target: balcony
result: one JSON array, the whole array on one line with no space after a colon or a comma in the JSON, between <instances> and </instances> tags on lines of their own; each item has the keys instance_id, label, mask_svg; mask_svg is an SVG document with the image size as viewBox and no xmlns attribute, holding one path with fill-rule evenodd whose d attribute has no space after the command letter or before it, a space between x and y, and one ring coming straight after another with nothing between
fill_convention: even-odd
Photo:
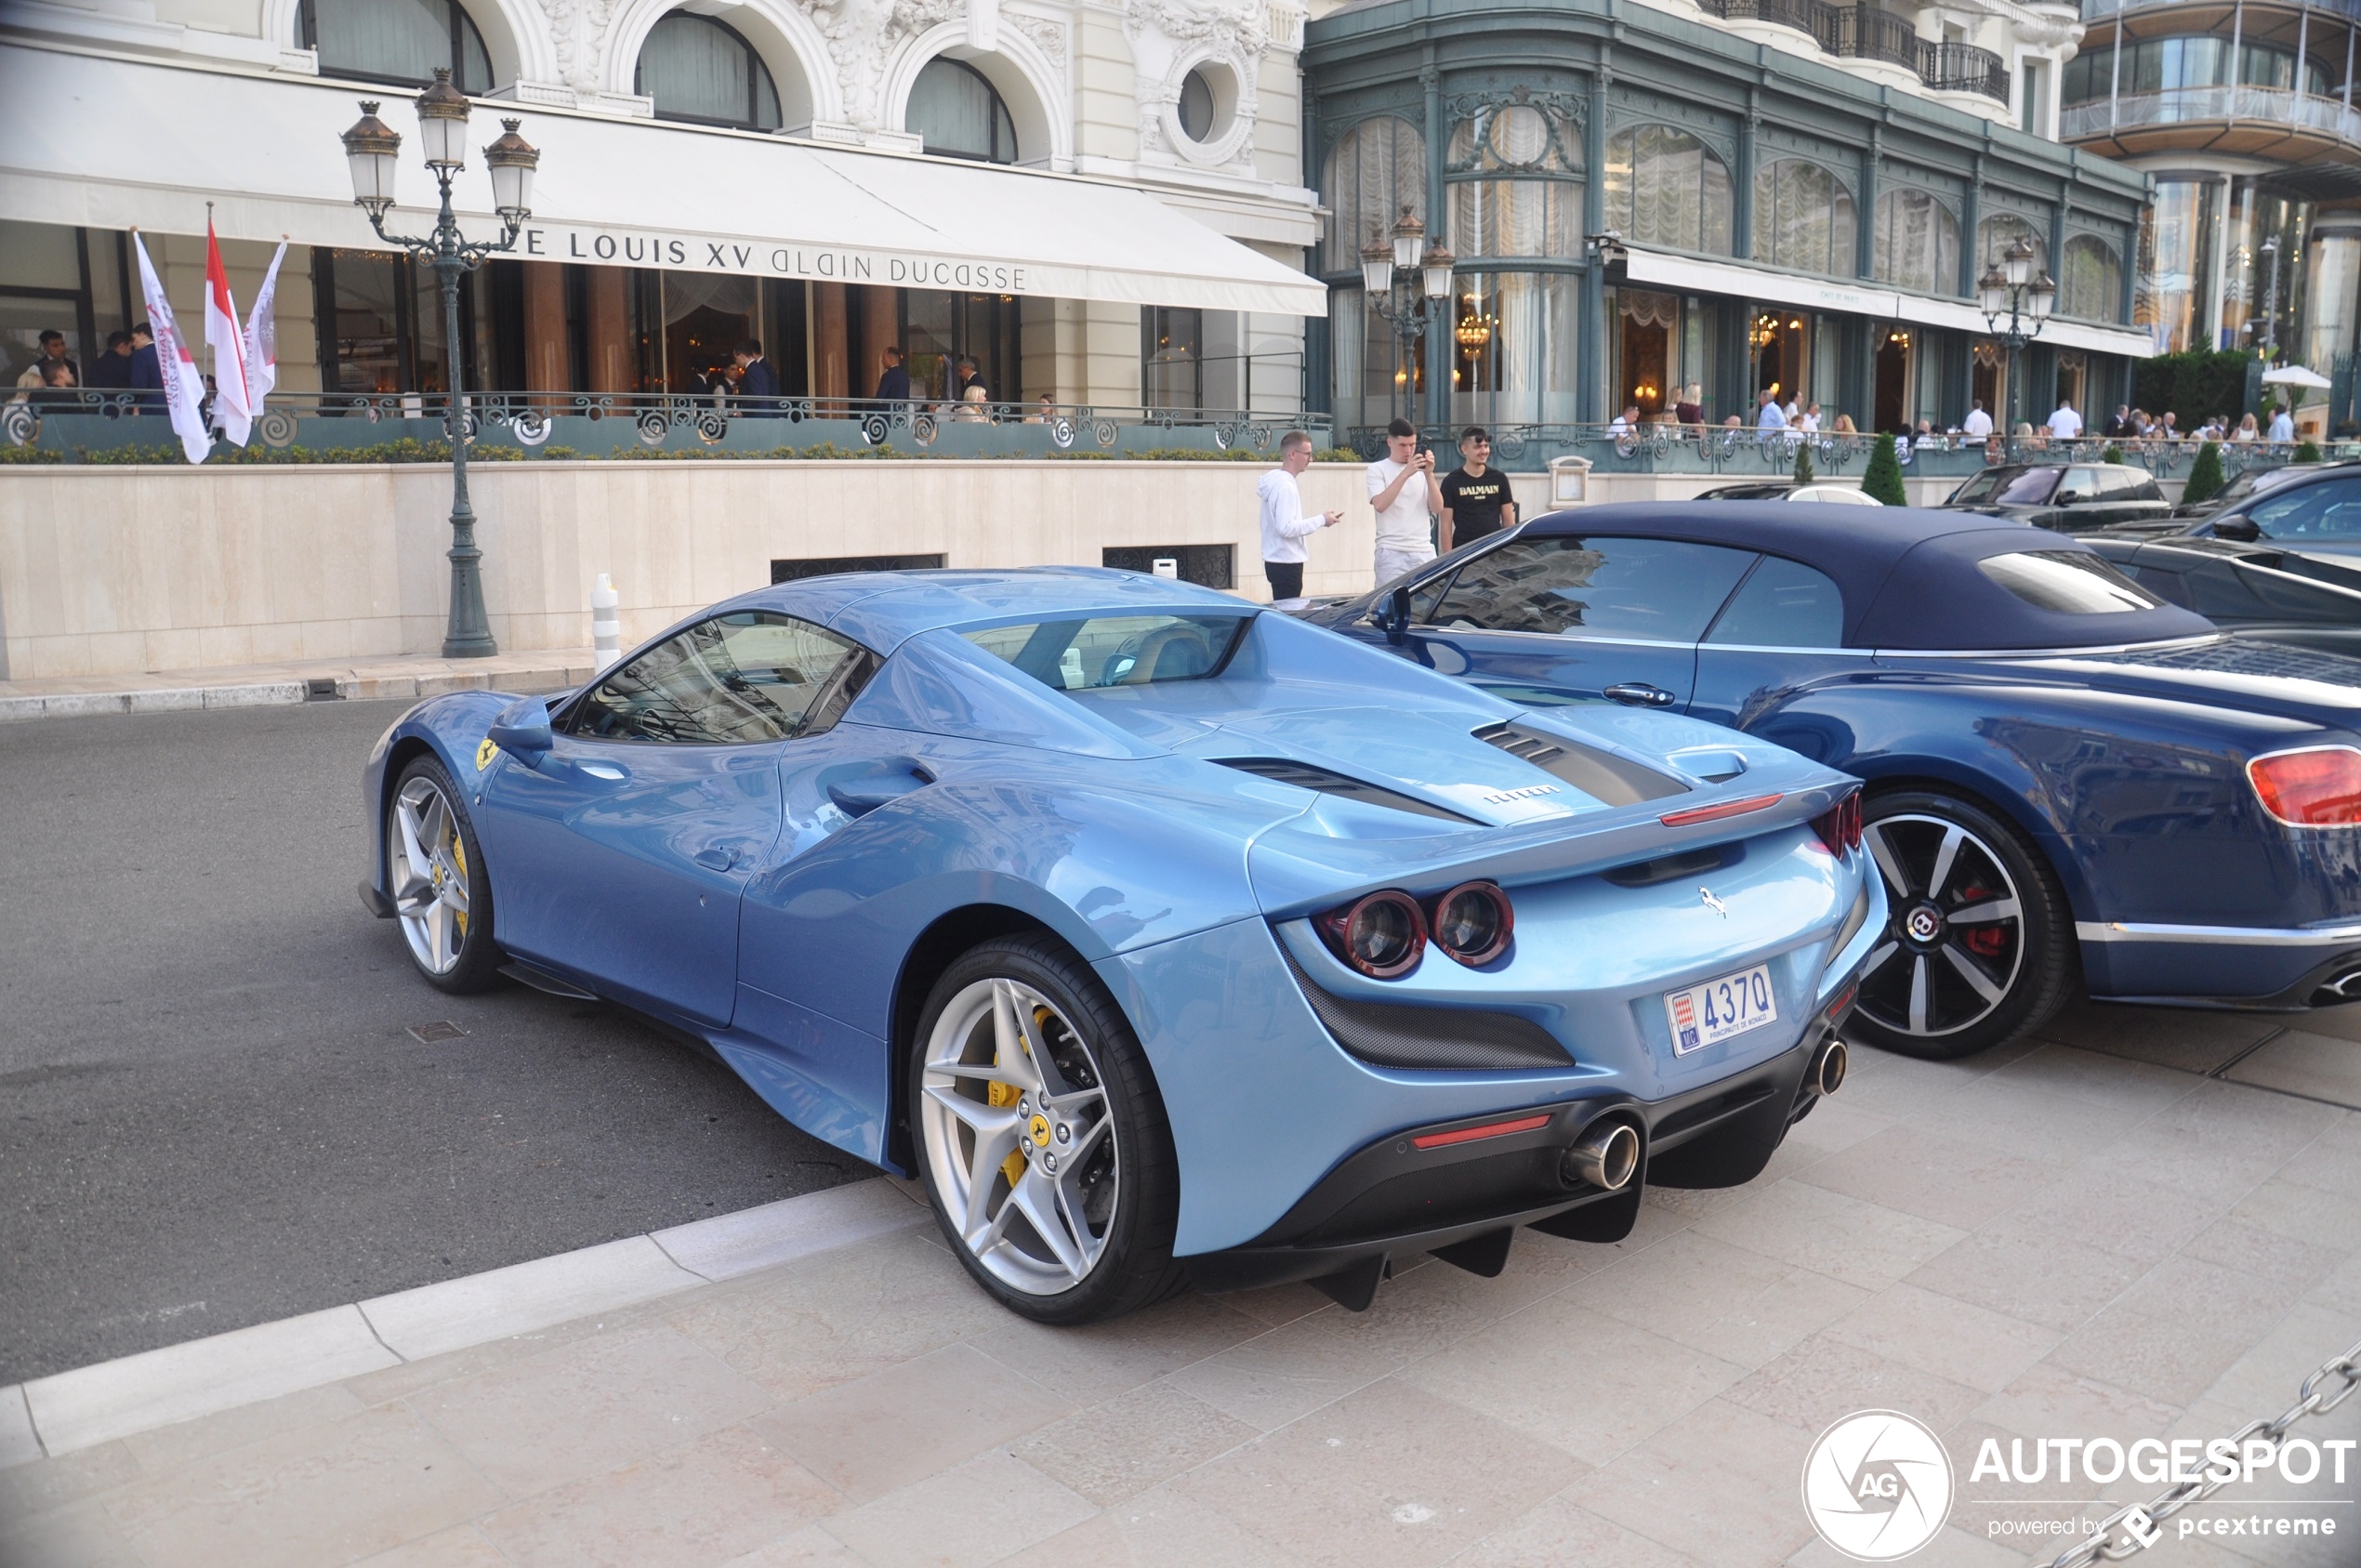
<instances>
[{"instance_id":1,"label":"balcony","mask_svg":"<svg viewBox=\"0 0 2361 1568\"><path fill-rule=\"evenodd\" d=\"M1824 0L1699 0L1701 8L1721 20L1770 22L1808 35L1829 56L1883 63L1913 72L1930 91L1973 93L2005 105L2010 96L2010 79L2002 59L1993 52L1965 43L1932 42L1919 38L1911 20L1899 13L1870 4L1835 5Z\"/></svg>"},{"instance_id":2,"label":"balcony","mask_svg":"<svg viewBox=\"0 0 2361 1568\"><path fill-rule=\"evenodd\" d=\"M2361 112L2346 107L2341 99L2274 87L2221 86L2130 94L2068 106L2061 112L2060 139L2112 156L2184 150L2244 155L2295 165L2331 164L2343 165L2345 174L2361 155Z\"/></svg>"}]
</instances>

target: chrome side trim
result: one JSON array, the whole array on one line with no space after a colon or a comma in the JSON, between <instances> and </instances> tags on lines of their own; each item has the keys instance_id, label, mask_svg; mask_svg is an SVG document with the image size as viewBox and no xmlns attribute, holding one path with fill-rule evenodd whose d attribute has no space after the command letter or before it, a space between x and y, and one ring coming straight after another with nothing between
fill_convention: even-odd
<instances>
[{"instance_id":1,"label":"chrome side trim","mask_svg":"<svg viewBox=\"0 0 2361 1568\"><path fill-rule=\"evenodd\" d=\"M2077 921L2076 933L2078 941L2092 943L2196 943L2245 946L2333 946L2361 943L2361 924L2288 929L2202 926L2119 922Z\"/></svg>"}]
</instances>

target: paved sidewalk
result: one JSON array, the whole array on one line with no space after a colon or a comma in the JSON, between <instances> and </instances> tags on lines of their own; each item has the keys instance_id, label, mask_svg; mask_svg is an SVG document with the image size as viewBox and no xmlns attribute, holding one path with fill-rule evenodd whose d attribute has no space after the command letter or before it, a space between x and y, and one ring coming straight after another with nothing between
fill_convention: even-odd
<instances>
[{"instance_id":1,"label":"paved sidewalk","mask_svg":"<svg viewBox=\"0 0 2361 1568\"><path fill-rule=\"evenodd\" d=\"M1802 1456L1830 1421L1869 1406L1908 1412L1945 1435L1959 1482L1949 1528L1913 1565L2017 1564L2028 1548L1995 1525L2099 1514L2068 1489L1969 1477L1983 1439L2218 1437L2290 1404L2302 1374L2361 1337L2361 1115L2328 1100L2359 1045L2265 1019L2085 1007L2023 1047L1949 1065L1857 1052L1853 1081L1799 1127L1763 1178L1727 1193L1652 1192L1633 1238L1598 1247L1522 1233L1505 1276L1485 1281L1431 1260L1404 1271L1360 1316L1301 1286L1178 1302L1092 1331L1043 1331L992 1307L924 1223L534 1331L410 1360L182 1424L117 1435L0 1470L0 1563L475 1568L475 1564L799 1566L996 1563L1682 1568L1836 1567L1799 1502ZM2162 1568L2351 1564L2361 1557L2361 1511L2325 1471L2314 1484L2234 1486L2202 1513L2331 1516L2335 1537L2167 1538L2140 1559ZM2302 1433L2361 1437L2361 1397Z\"/></svg>"},{"instance_id":2,"label":"paved sidewalk","mask_svg":"<svg viewBox=\"0 0 2361 1568\"><path fill-rule=\"evenodd\" d=\"M293 704L314 700L420 698L460 690L493 688L528 692L562 690L587 681L596 666L592 649L513 652L481 659L448 659L420 655L396 655L364 659L319 659L142 674L0 681L0 720Z\"/></svg>"}]
</instances>

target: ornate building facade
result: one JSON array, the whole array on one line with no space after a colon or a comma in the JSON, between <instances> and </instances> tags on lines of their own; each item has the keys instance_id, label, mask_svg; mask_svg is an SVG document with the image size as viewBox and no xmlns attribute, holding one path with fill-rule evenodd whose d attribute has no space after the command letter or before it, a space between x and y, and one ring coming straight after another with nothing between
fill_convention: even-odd
<instances>
[{"instance_id":1,"label":"ornate building facade","mask_svg":"<svg viewBox=\"0 0 2361 1568\"><path fill-rule=\"evenodd\" d=\"M278 235L296 241L280 289L282 387L328 395L433 393L455 353L470 387L592 395L695 390L745 338L762 341L786 394L856 401L873 392L887 346L904 348L917 397L954 397L956 362L971 358L995 401L1282 411L1301 406L1303 316L1325 302L1301 271L1318 220L1300 166L1299 0L7 0L0 6L0 331L14 376L43 327L67 330L86 362L140 311L125 231L141 227L174 295L193 310L207 213L218 227L244 299ZM480 141L508 114L543 152L534 216L518 249L468 277L458 343L446 343L429 275L376 239L352 203L337 136L369 99L397 131L415 132L408 101L440 69L475 101ZM407 145L395 229L430 222L432 185ZM494 231L482 173L469 168L455 194L472 233Z\"/></svg>"},{"instance_id":2,"label":"ornate building facade","mask_svg":"<svg viewBox=\"0 0 2361 1568\"><path fill-rule=\"evenodd\" d=\"M1364 429L1405 408L1433 422L1552 426L1666 412L1695 383L1710 419L1750 418L1761 392L1848 415L1861 429L1958 426L1974 402L2038 421L2062 392L2087 412L2122 398L2146 337L2133 327L2130 261L2145 200L2145 177L2055 142L2056 85L2081 32L2070 9L2002 1L1906 9L1765 0L1463 0L1446 9L1414 0L1355 0L1313 20L1304 52L1307 138L1328 217L1314 266L1334 291L1329 319L1313 324L1313 356L1341 427ZM1368 309L1360 252L1407 208L1457 257L1453 304L1415 342ZM1974 303L1978 278L2020 236L2059 283L2057 312L2009 377L2010 358Z\"/></svg>"}]
</instances>

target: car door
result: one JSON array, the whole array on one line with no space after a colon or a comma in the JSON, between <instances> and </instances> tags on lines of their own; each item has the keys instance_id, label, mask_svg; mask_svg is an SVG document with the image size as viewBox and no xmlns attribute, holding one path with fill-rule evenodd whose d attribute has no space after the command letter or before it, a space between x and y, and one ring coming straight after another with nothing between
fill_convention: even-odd
<instances>
[{"instance_id":1,"label":"car door","mask_svg":"<svg viewBox=\"0 0 2361 1568\"><path fill-rule=\"evenodd\" d=\"M2103 469L2077 465L2063 471L2051 498L2052 514L2045 525L2064 533L2077 533L2102 527L2107 520Z\"/></svg>"},{"instance_id":2,"label":"car door","mask_svg":"<svg viewBox=\"0 0 2361 1568\"><path fill-rule=\"evenodd\" d=\"M1667 711L1684 710L1694 688L1697 640L1755 559L1753 551L1659 538L1563 535L1519 538L1463 565L1438 594L1414 594L1410 639L1420 660L1525 705L1604 700Z\"/></svg>"},{"instance_id":3,"label":"car door","mask_svg":"<svg viewBox=\"0 0 2361 1568\"><path fill-rule=\"evenodd\" d=\"M780 834L783 811L777 763L813 703L857 648L811 624L772 612L743 611L709 618L647 651L571 703L538 764L504 756L487 775L476 816L494 866L503 945L580 976L601 992L709 1024L728 1024L733 1009L740 899L746 882Z\"/></svg>"},{"instance_id":4,"label":"car door","mask_svg":"<svg viewBox=\"0 0 2361 1568\"><path fill-rule=\"evenodd\" d=\"M2244 515L2255 527L2261 537L2312 554L2343 557L2361 555L2361 474L2297 485L2266 494L2244 509Z\"/></svg>"}]
</instances>

